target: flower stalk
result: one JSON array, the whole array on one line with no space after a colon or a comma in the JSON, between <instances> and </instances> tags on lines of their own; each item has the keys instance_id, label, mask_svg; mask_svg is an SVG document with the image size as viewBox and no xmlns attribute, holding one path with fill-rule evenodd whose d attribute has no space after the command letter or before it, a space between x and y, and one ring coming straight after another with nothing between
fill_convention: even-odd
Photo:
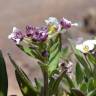
<instances>
[{"instance_id":1,"label":"flower stalk","mask_svg":"<svg viewBox=\"0 0 96 96\"><path fill-rule=\"evenodd\" d=\"M48 73L45 69L44 71L44 96L49 96L48 93L49 95L48 88Z\"/></svg>"}]
</instances>

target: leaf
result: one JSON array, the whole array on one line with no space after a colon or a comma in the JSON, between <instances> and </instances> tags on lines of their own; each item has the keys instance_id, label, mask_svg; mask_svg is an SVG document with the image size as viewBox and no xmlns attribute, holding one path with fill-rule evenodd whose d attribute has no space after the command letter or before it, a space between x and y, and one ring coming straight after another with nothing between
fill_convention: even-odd
<instances>
[{"instance_id":1,"label":"leaf","mask_svg":"<svg viewBox=\"0 0 96 96\"><path fill-rule=\"evenodd\" d=\"M23 95L24 96L37 96L38 92L37 91L33 86L31 83L31 82L25 74L23 70L19 67L18 66L9 54L8 53L10 60L15 68L15 72L16 78L18 82L20 88Z\"/></svg>"},{"instance_id":2,"label":"leaf","mask_svg":"<svg viewBox=\"0 0 96 96\"><path fill-rule=\"evenodd\" d=\"M90 54L87 54L89 60L92 64L96 64L96 59L93 55L89 53Z\"/></svg>"},{"instance_id":3,"label":"leaf","mask_svg":"<svg viewBox=\"0 0 96 96\"><path fill-rule=\"evenodd\" d=\"M71 96L85 96L84 93L83 94L80 90L72 88L71 91L74 95Z\"/></svg>"},{"instance_id":4,"label":"leaf","mask_svg":"<svg viewBox=\"0 0 96 96\"><path fill-rule=\"evenodd\" d=\"M84 93L86 94L87 92L88 86L87 88L87 84L88 83L85 82L81 83L80 90Z\"/></svg>"},{"instance_id":5,"label":"leaf","mask_svg":"<svg viewBox=\"0 0 96 96\"><path fill-rule=\"evenodd\" d=\"M70 77L66 74L64 75L64 79L65 77L69 85L70 89L75 87L75 85Z\"/></svg>"},{"instance_id":6,"label":"leaf","mask_svg":"<svg viewBox=\"0 0 96 96\"><path fill-rule=\"evenodd\" d=\"M82 68L80 64L78 62L76 65L76 73L75 71L76 76L76 80L77 84L81 84L84 78L84 73Z\"/></svg>"},{"instance_id":7,"label":"leaf","mask_svg":"<svg viewBox=\"0 0 96 96\"><path fill-rule=\"evenodd\" d=\"M55 79L51 79L51 80L50 82L49 85L52 84L51 86L49 86L49 94L50 94L50 96L51 96L52 94L56 94L58 90L58 88L61 81L63 79L65 72L62 72L62 74L60 74L60 76L56 80ZM53 83L53 84L52 84Z\"/></svg>"},{"instance_id":8,"label":"leaf","mask_svg":"<svg viewBox=\"0 0 96 96\"><path fill-rule=\"evenodd\" d=\"M62 47L61 54L61 58L66 59L64 60L68 59L69 53L69 48L67 47L63 48Z\"/></svg>"},{"instance_id":9,"label":"leaf","mask_svg":"<svg viewBox=\"0 0 96 96\"><path fill-rule=\"evenodd\" d=\"M91 92L89 92L87 96L96 96L96 89L92 90Z\"/></svg>"},{"instance_id":10,"label":"leaf","mask_svg":"<svg viewBox=\"0 0 96 96\"><path fill-rule=\"evenodd\" d=\"M0 51L0 96L7 96L8 88L8 79L7 75L6 66L3 56L1 50Z\"/></svg>"},{"instance_id":11,"label":"leaf","mask_svg":"<svg viewBox=\"0 0 96 96\"><path fill-rule=\"evenodd\" d=\"M40 91L41 91L42 85L40 81L35 78L34 81L35 79L36 89L38 89Z\"/></svg>"},{"instance_id":12,"label":"leaf","mask_svg":"<svg viewBox=\"0 0 96 96\"><path fill-rule=\"evenodd\" d=\"M55 57L50 63L48 66L49 77L51 74L56 68L59 63L59 61L60 53L58 53Z\"/></svg>"},{"instance_id":13,"label":"leaf","mask_svg":"<svg viewBox=\"0 0 96 96\"><path fill-rule=\"evenodd\" d=\"M69 42L71 46L76 58L80 64L84 67L84 72L85 70L86 75L90 77L91 74L92 76L90 69L89 70L89 65L87 63L83 53L82 53L78 50L75 48L75 45L72 39L68 39Z\"/></svg>"},{"instance_id":14,"label":"leaf","mask_svg":"<svg viewBox=\"0 0 96 96\"><path fill-rule=\"evenodd\" d=\"M92 75L91 70L90 70L86 61L82 53L77 50L75 50L75 55L79 63L83 66L84 70L84 72L85 72L87 77L90 77Z\"/></svg>"},{"instance_id":15,"label":"leaf","mask_svg":"<svg viewBox=\"0 0 96 96\"><path fill-rule=\"evenodd\" d=\"M50 47L50 56L49 56L49 62L48 62L48 73L49 73L49 77L54 70L57 68L59 62L59 58L60 58L60 52L61 52L61 36L59 34L54 41L54 44L52 43L53 45L51 45L51 47ZM53 52L51 52L52 50ZM53 42L53 41L52 41Z\"/></svg>"},{"instance_id":16,"label":"leaf","mask_svg":"<svg viewBox=\"0 0 96 96\"><path fill-rule=\"evenodd\" d=\"M21 45L17 45L17 47L18 47L28 55L34 57L35 53L34 56L31 52L31 49L29 47L25 47Z\"/></svg>"},{"instance_id":17,"label":"leaf","mask_svg":"<svg viewBox=\"0 0 96 96\"><path fill-rule=\"evenodd\" d=\"M94 78L90 78L88 82L88 92L93 91L91 90L95 89L95 88L94 84L95 86L94 82Z\"/></svg>"}]
</instances>

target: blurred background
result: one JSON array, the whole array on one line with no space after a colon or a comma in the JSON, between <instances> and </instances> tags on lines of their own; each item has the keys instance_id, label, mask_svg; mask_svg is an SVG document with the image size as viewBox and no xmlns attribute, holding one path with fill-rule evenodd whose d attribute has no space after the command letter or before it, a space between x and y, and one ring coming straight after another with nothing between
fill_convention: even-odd
<instances>
[{"instance_id":1,"label":"blurred background","mask_svg":"<svg viewBox=\"0 0 96 96\"><path fill-rule=\"evenodd\" d=\"M57 19L64 17L75 22L79 22L81 25L82 21L85 25L85 26L79 28L70 30L72 31L72 32L73 38L81 36L85 37L91 35L89 34L91 31L92 35L95 31L96 32L95 28L96 24L96 16L95 12L96 12L95 8L96 4L96 0L7 0L0 0L0 49L2 49L7 64L7 68L9 79L9 90L8 94L10 95L13 94L17 94L18 96L22 96L19 89L18 85L15 79L14 73L14 69L8 58L7 53L11 53L13 57L22 68L24 68L24 70L33 82L35 76L36 77L41 77L39 68L37 64L35 63L37 62L20 51L11 40L8 40L8 36L12 31L12 27L15 26L24 30L24 27L29 24L36 25L36 26L44 24L44 19L46 19L50 16L53 16L59 18ZM89 23L85 20L89 20L90 14L93 16L91 21L90 22L94 25L92 26L86 26L86 22ZM86 31L90 31L87 35L87 32ZM72 30L73 30L75 31L73 32ZM22 66L21 64L22 62Z\"/></svg>"}]
</instances>

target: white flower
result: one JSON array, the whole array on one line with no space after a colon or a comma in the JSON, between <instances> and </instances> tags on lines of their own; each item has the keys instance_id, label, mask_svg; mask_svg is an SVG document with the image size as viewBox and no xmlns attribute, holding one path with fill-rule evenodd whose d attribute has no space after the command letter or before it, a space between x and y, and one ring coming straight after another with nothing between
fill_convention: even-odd
<instances>
[{"instance_id":1,"label":"white flower","mask_svg":"<svg viewBox=\"0 0 96 96\"><path fill-rule=\"evenodd\" d=\"M14 26L12 32L8 37L8 39L12 39L15 43L16 41L16 45L17 43L18 45L23 38L23 35L19 29L15 27Z\"/></svg>"},{"instance_id":2,"label":"white flower","mask_svg":"<svg viewBox=\"0 0 96 96\"><path fill-rule=\"evenodd\" d=\"M56 27L59 23L57 19L58 18L53 17L49 17L46 21L45 19L45 23L48 25L53 24L51 25L56 25Z\"/></svg>"},{"instance_id":3,"label":"white flower","mask_svg":"<svg viewBox=\"0 0 96 96\"><path fill-rule=\"evenodd\" d=\"M81 44L76 45L76 49L77 49L84 53L88 53L89 51L93 50L95 45L96 45L96 40L88 40L86 41Z\"/></svg>"}]
</instances>

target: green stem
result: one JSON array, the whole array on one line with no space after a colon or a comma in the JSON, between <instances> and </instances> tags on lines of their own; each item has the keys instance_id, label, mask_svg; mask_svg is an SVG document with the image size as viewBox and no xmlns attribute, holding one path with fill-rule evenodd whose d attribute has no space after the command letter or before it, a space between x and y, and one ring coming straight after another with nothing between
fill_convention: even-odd
<instances>
[{"instance_id":1,"label":"green stem","mask_svg":"<svg viewBox=\"0 0 96 96\"><path fill-rule=\"evenodd\" d=\"M48 75L47 70L44 70L44 74L43 72L44 76L44 96L49 96L48 89Z\"/></svg>"}]
</instances>

